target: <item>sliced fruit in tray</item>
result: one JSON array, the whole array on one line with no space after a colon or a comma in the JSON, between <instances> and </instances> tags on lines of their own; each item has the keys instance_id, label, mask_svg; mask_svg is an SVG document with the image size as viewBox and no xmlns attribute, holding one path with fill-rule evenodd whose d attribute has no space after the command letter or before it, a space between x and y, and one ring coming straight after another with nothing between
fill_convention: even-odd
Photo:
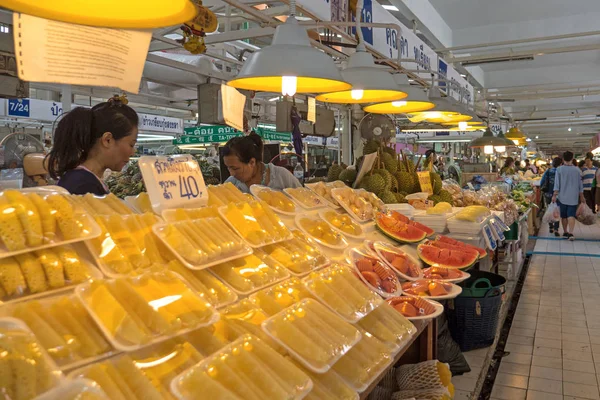
<instances>
[{"instance_id":1,"label":"sliced fruit in tray","mask_svg":"<svg viewBox=\"0 0 600 400\"><path fill-rule=\"evenodd\" d=\"M298 278L293 277L281 283L262 290L250 296L251 300L267 313L269 316L275 314L305 298L309 298L312 297L310 293Z\"/></svg>"},{"instance_id":2,"label":"sliced fruit in tray","mask_svg":"<svg viewBox=\"0 0 600 400\"><path fill-rule=\"evenodd\" d=\"M259 185L252 185L250 188L251 193L257 198L263 201L271 207L277 212L279 212L285 215L295 215L297 211L295 203L287 196L283 192L271 189L265 186Z\"/></svg>"},{"instance_id":3,"label":"sliced fruit in tray","mask_svg":"<svg viewBox=\"0 0 600 400\"><path fill-rule=\"evenodd\" d=\"M344 235L336 231L326 222L319 217L303 215L297 215L295 221L297 226L312 239L318 243L330 249L340 250L344 249L349 245Z\"/></svg>"},{"instance_id":4,"label":"sliced fruit in tray","mask_svg":"<svg viewBox=\"0 0 600 400\"><path fill-rule=\"evenodd\" d=\"M325 203L321 199L316 193L309 189L304 187L297 188L287 188L283 191L288 195L299 205L303 208L309 210L324 207Z\"/></svg>"},{"instance_id":5,"label":"sliced fruit in tray","mask_svg":"<svg viewBox=\"0 0 600 400\"><path fill-rule=\"evenodd\" d=\"M325 373L316 373L306 368L295 361L293 362L310 377L313 383L313 388L303 400L358 400L359 398L358 393L353 389L336 373L332 370Z\"/></svg>"},{"instance_id":6,"label":"sliced fruit in tray","mask_svg":"<svg viewBox=\"0 0 600 400\"><path fill-rule=\"evenodd\" d=\"M380 258L402 278L406 280L415 280L423 277L422 266L421 262L400 249L389 245L383 242L375 242L374 247L377 254Z\"/></svg>"},{"instance_id":7,"label":"sliced fruit in tray","mask_svg":"<svg viewBox=\"0 0 600 400\"><path fill-rule=\"evenodd\" d=\"M419 297L411 296L399 296L387 300L388 303L405 317L410 320L415 320L436 318L438 316L443 312L444 308L440 303Z\"/></svg>"},{"instance_id":8,"label":"sliced fruit in tray","mask_svg":"<svg viewBox=\"0 0 600 400\"><path fill-rule=\"evenodd\" d=\"M399 280L393 270L382 262L379 258L357 249L350 249L349 256L351 262L355 269L357 274L367 286L380 295L386 297L398 296L401 292L401 288Z\"/></svg>"},{"instance_id":9,"label":"sliced fruit in tray","mask_svg":"<svg viewBox=\"0 0 600 400\"><path fill-rule=\"evenodd\" d=\"M280 263L294 275L302 276L307 274L314 270L326 266L330 261L320 252L314 241L298 230L292 230L294 236L292 239L282 242L266 246L261 249Z\"/></svg>"},{"instance_id":10,"label":"sliced fruit in tray","mask_svg":"<svg viewBox=\"0 0 600 400\"><path fill-rule=\"evenodd\" d=\"M406 282L402 284L402 290L405 294L435 299L449 299L454 298L459 295L462 291L461 287L451 283L442 281L427 279L423 279L411 282Z\"/></svg>"},{"instance_id":11,"label":"sliced fruit in tray","mask_svg":"<svg viewBox=\"0 0 600 400\"><path fill-rule=\"evenodd\" d=\"M455 268L437 267L430 267L423 270L423 277L427 279L434 279L449 282L457 283L465 280L469 278L470 274L464 271Z\"/></svg>"},{"instance_id":12,"label":"sliced fruit in tray","mask_svg":"<svg viewBox=\"0 0 600 400\"><path fill-rule=\"evenodd\" d=\"M474 246L443 235L438 235L435 239L432 244L438 247L451 249L455 248L460 249L471 249L476 250L479 254L479 258L483 258L487 256L486 250L480 247Z\"/></svg>"},{"instance_id":13,"label":"sliced fruit in tray","mask_svg":"<svg viewBox=\"0 0 600 400\"><path fill-rule=\"evenodd\" d=\"M207 188L209 198L208 199L208 206L214 205L218 207L224 206L230 203L244 202L253 199L251 195L242 193L242 192L234 186L231 182L229 182L219 185L209 185Z\"/></svg>"},{"instance_id":14,"label":"sliced fruit in tray","mask_svg":"<svg viewBox=\"0 0 600 400\"><path fill-rule=\"evenodd\" d=\"M478 252L472 249L454 249L440 248L430 244L420 244L417 248L417 252L421 260L427 265L431 266L462 269L472 266L479 258Z\"/></svg>"},{"instance_id":15,"label":"sliced fruit in tray","mask_svg":"<svg viewBox=\"0 0 600 400\"><path fill-rule=\"evenodd\" d=\"M384 302L372 312L358 322L357 325L377 338L388 345L394 352L405 346L405 345L417 331L416 327L409 321L388 304Z\"/></svg>"},{"instance_id":16,"label":"sliced fruit in tray","mask_svg":"<svg viewBox=\"0 0 600 400\"><path fill-rule=\"evenodd\" d=\"M364 231L361 226L357 223L347 214L338 213L337 211L328 209L320 211L320 216L336 230L340 231L348 237L352 239L364 239L365 235Z\"/></svg>"},{"instance_id":17,"label":"sliced fruit in tray","mask_svg":"<svg viewBox=\"0 0 600 400\"><path fill-rule=\"evenodd\" d=\"M399 219L395 218L403 214L395 212L389 213L378 213L376 217L376 223L378 228L387 236L401 243L416 243L421 241L427 237L427 233L421 229L405 222L404 219Z\"/></svg>"},{"instance_id":18,"label":"sliced fruit in tray","mask_svg":"<svg viewBox=\"0 0 600 400\"><path fill-rule=\"evenodd\" d=\"M220 215L218 211L218 207L213 205L199 208L180 208L163 210L162 215L163 219L167 222L173 222L206 218L220 218Z\"/></svg>"}]
</instances>

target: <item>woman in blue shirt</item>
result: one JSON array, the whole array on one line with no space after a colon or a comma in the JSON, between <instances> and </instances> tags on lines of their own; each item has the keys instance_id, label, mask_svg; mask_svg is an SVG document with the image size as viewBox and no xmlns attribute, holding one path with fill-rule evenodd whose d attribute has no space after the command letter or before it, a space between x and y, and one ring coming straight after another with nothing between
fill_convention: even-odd
<instances>
[{"instance_id":1,"label":"woman in blue shirt","mask_svg":"<svg viewBox=\"0 0 600 400\"><path fill-rule=\"evenodd\" d=\"M116 97L106 102L100 103L90 109L81 107L75 108L62 117L58 123L54 135L54 144L47 158L49 175L54 179L59 179L58 185L66 189L72 194L83 195L89 193L101 196L110 193L102 178L107 169L114 171L121 171L135 153L138 130L138 116L134 110L122 102L122 98Z\"/></svg>"},{"instance_id":2,"label":"woman in blue shirt","mask_svg":"<svg viewBox=\"0 0 600 400\"><path fill-rule=\"evenodd\" d=\"M543 175L540 183L540 187L544 189L543 193L546 205L551 204L554 190L555 177L557 168L562 164L562 159L558 157L554 157L552 164L552 168L548 169ZM552 235L553 232L558 238L560 236L559 229L559 221L549 222L549 231Z\"/></svg>"},{"instance_id":3,"label":"woman in blue shirt","mask_svg":"<svg viewBox=\"0 0 600 400\"><path fill-rule=\"evenodd\" d=\"M234 184L238 189L244 193L250 193L249 187L255 184L267 186L276 190L282 190L285 188L294 188L301 187L300 182L286 169L282 167L276 166L270 163L266 164L261 161L263 157L263 142L259 135L252 133L250 135L234 138L228 141L224 148L223 155L223 160L231 175L226 181Z\"/></svg>"},{"instance_id":4,"label":"woman in blue shirt","mask_svg":"<svg viewBox=\"0 0 600 400\"><path fill-rule=\"evenodd\" d=\"M593 164L593 154L589 151L586 156L582 170L582 179L584 191L584 195L586 203L591 210L595 213L595 192L594 181L597 169Z\"/></svg>"}]
</instances>

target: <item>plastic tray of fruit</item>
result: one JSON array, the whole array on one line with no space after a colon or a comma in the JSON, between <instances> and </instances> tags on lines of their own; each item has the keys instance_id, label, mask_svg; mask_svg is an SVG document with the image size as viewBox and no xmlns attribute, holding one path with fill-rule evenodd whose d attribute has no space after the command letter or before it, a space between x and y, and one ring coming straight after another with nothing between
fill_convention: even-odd
<instances>
[{"instance_id":1,"label":"plastic tray of fruit","mask_svg":"<svg viewBox=\"0 0 600 400\"><path fill-rule=\"evenodd\" d=\"M336 264L322 270L312 273L302 281L313 295L334 312L345 320L351 323L356 322L375 309L378 305L382 303L382 299L375 293L367 288L354 274L350 266Z\"/></svg>"},{"instance_id":2,"label":"plastic tray of fruit","mask_svg":"<svg viewBox=\"0 0 600 400\"><path fill-rule=\"evenodd\" d=\"M283 192L271 189L269 187L260 185L252 185L250 188L251 193L258 199L269 205L275 212L288 216L295 216L298 211L294 201L293 201Z\"/></svg>"},{"instance_id":3,"label":"plastic tray of fruit","mask_svg":"<svg viewBox=\"0 0 600 400\"><path fill-rule=\"evenodd\" d=\"M306 368L299 363L293 360L294 364L309 376L313 383L313 388L303 400L358 400L360 395L353 389L335 372L331 369L325 373L316 373Z\"/></svg>"},{"instance_id":4,"label":"plastic tray of fruit","mask_svg":"<svg viewBox=\"0 0 600 400\"><path fill-rule=\"evenodd\" d=\"M387 244L383 242L374 242L374 248L378 256L384 263L395 271L402 279L412 281L423 278L422 264L420 260L403 251L396 247Z\"/></svg>"},{"instance_id":5,"label":"plastic tray of fruit","mask_svg":"<svg viewBox=\"0 0 600 400\"><path fill-rule=\"evenodd\" d=\"M219 207L228 205L229 203L246 202L254 198L249 194L244 194L236 187L230 182L218 185L211 185L207 186L208 196L209 196L208 203L208 207L213 205Z\"/></svg>"},{"instance_id":6,"label":"plastic tray of fruit","mask_svg":"<svg viewBox=\"0 0 600 400\"><path fill-rule=\"evenodd\" d=\"M311 299L305 299L271 317L262 323L263 330L305 366L315 372L320 373L326 372L361 339L361 334L356 328L315 300Z\"/></svg>"},{"instance_id":7,"label":"plastic tray of fruit","mask_svg":"<svg viewBox=\"0 0 600 400\"><path fill-rule=\"evenodd\" d=\"M266 246L260 249L262 250L284 266L291 274L298 276L304 276L312 271L326 266L330 263L329 259L320 252L315 242L299 230L292 230L293 238L286 241Z\"/></svg>"},{"instance_id":8,"label":"plastic tray of fruit","mask_svg":"<svg viewBox=\"0 0 600 400\"><path fill-rule=\"evenodd\" d=\"M84 364L92 362L111 354L114 350L81 303L74 295L51 297L13 304L6 305L0 309L2 316L14 317L23 321L36 336L45 350L62 370L72 369Z\"/></svg>"},{"instance_id":9,"label":"plastic tray of fruit","mask_svg":"<svg viewBox=\"0 0 600 400\"><path fill-rule=\"evenodd\" d=\"M89 193L85 195L73 195L66 197L70 202L76 206L81 207L88 214L92 216L101 215L128 215L136 212L131 208L122 200L113 194L111 193L105 196L99 196Z\"/></svg>"},{"instance_id":10,"label":"plastic tray of fruit","mask_svg":"<svg viewBox=\"0 0 600 400\"><path fill-rule=\"evenodd\" d=\"M338 202L333 196L332 189L339 188L344 188L348 186L345 183L339 180L335 181L326 183L324 182L308 183L304 186L310 189L318 195L323 201L327 205L332 208L337 209L342 207Z\"/></svg>"},{"instance_id":11,"label":"plastic tray of fruit","mask_svg":"<svg viewBox=\"0 0 600 400\"><path fill-rule=\"evenodd\" d=\"M290 399L302 399L313 387L311 379L301 370L288 360L265 344L259 339L251 335L245 335L191 368L185 371L173 379L171 386L172 391L179 400L187 400L203 398L210 399L246 399L244 398L283 400Z\"/></svg>"},{"instance_id":12,"label":"plastic tray of fruit","mask_svg":"<svg viewBox=\"0 0 600 400\"><path fill-rule=\"evenodd\" d=\"M265 202L253 200L252 201L241 203L231 203L226 206L218 208L221 215L230 226L235 231L248 242L250 246L256 248L290 239L293 237L290 231Z\"/></svg>"},{"instance_id":13,"label":"plastic tray of fruit","mask_svg":"<svg viewBox=\"0 0 600 400\"><path fill-rule=\"evenodd\" d=\"M51 390L37 397L36 400L58 400L56 399L65 400L110 400L107 395L96 382L88 379L80 378L68 380Z\"/></svg>"},{"instance_id":14,"label":"plastic tray of fruit","mask_svg":"<svg viewBox=\"0 0 600 400\"><path fill-rule=\"evenodd\" d=\"M264 257L264 253L257 249L254 254L216 265L210 268L212 272L226 283L237 293L241 295L247 295L285 279L289 278L290 274L284 267L270 257Z\"/></svg>"},{"instance_id":15,"label":"plastic tray of fruit","mask_svg":"<svg viewBox=\"0 0 600 400\"><path fill-rule=\"evenodd\" d=\"M102 278L102 273L91 263L90 259L80 256L83 244L77 243L73 245L58 246L37 251L0 259L0 299L4 304L37 298L72 290L75 285L94 279Z\"/></svg>"},{"instance_id":16,"label":"plastic tray of fruit","mask_svg":"<svg viewBox=\"0 0 600 400\"><path fill-rule=\"evenodd\" d=\"M444 307L438 302L420 297L412 296L401 296L393 298L387 300L388 303L405 317L410 320L420 320L437 318L444 311Z\"/></svg>"},{"instance_id":17,"label":"plastic tray of fruit","mask_svg":"<svg viewBox=\"0 0 600 400\"><path fill-rule=\"evenodd\" d=\"M102 232L100 236L85 242L89 251L104 274L110 277L117 277L126 275L132 272L139 272L150 268L156 265L163 265L175 258L171 251L155 236L152 230L153 226L160 221L154 213L136 214L124 216L117 215L103 216L96 216L95 219Z\"/></svg>"},{"instance_id":18,"label":"plastic tray of fruit","mask_svg":"<svg viewBox=\"0 0 600 400\"><path fill-rule=\"evenodd\" d=\"M149 376L145 375L140 366L135 363L129 354L125 354L112 357L101 362L95 363L69 372L68 377L72 379L88 379L96 382L111 400L120 399L143 400L157 400L168 398L170 392L166 391L161 393L161 389L159 385L155 385Z\"/></svg>"},{"instance_id":19,"label":"plastic tray of fruit","mask_svg":"<svg viewBox=\"0 0 600 400\"><path fill-rule=\"evenodd\" d=\"M462 220L458 219L456 214L447 220L447 226L449 231L453 233L462 234L480 234L483 228L487 223L488 217L483 218L483 220L479 222L474 222Z\"/></svg>"},{"instance_id":20,"label":"plastic tray of fruit","mask_svg":"<svg viewBox=\"0 0 600 400\"><path fill-rule=\"evenodd\" d=\"M393 361L393 353L389 347L374 336L367 332L361 331L362 338L355 346L333 365L332 370L338 374L351 388L358 392L366 390L369 386Z\"/></svg>"},{"instance_id":21,"label":"plastic tray of fruit","mask_svg":"<svg viewBox=\"0 0 600 400\"><path fill-rule=\"evenodd\" d=\"M460 270L456 268L434 267L430 267L423 270L423 277L426 279L434 279L447 282L458 283L463 281L469 278L470 274L464 271Z\"/></svg>"},{"instance_id":22,"label":"plastic tray of fruit","mask_svg":"<svg viewBox=\"0 0 600 400\"><path fill-rule=\"evenodd\" d=\"M391 348L394 353L403 348L417 332L416 327L408 320L388 304L384 302L372 312L358 322L356 325L374 336Z\"/></svg>"},{"instance_id":23,"label":"plastic tray of fruit","mask_svg":"<svg viewBox=\"0 0 600 400\"><path fill-rule=\"evenodd\" d=\"M32 399L60 385L64 380L62 374L55 364L45 351L39 341L23 322L15 318L6 317L0 319L0 346L2 350L0 354L0 363L2 367L2 382L0 388L4 398L12 399Z\"/></svg>"},{"instance_id":24,"label":"plastic tray of fruit","mask_svg":"<svg viewBox=\"0 0 600 400\"><path fill-rule=\"evenodd\" d=\"M220 308L233 303L239 299L237 295L231 288L216 277L213 273L208 270L192 270L186 267L177 260L172 260L167 266L170 270L180 275L199 295L216 308Z\"/></svg>"},{"instance_id":25,"label":"plastic tray of fruit","mask_svg":"<svg viewBox=\"0 0 600 400\"><path fill-rule=\"evenodd\" d=\"M383 297L393 297L402 294L400 283L394 271L380 260L379 257L373 256L368 253L358 249L351 249L348 254L351 263L360 279L371 289Z\"/></svg>"},{"instance_id":26,"label":"plastic tray of fruit","mask_svg":"<svg viewBox=\"0 0 600 400\"><path fill-rule=\"evenodd\" d=\"M402 290L404 294L437 300L452 299L458 296L462 291L461 287L452 283L429 279L423 279L411 282L406 282L402 284Z\"/></svg>"},{"instance_id":27,"label":"plastic tray of fruit","mask_svg":"<svg viewBox=\"0 0 600 400\"><path fill-rule=\"evenodd\" d=\"M302 282L297 278L293 277L285 281L257 292L250 296L250 300L261 308L267 314L271 316L296 303L305 298L312 298L311 294Z\"/></svg>"},{"instance_id":28,"label":"plastic tray of fruit","mask_svg":"<svg viewBox=\"0 0 600 400\"><path fill-rule=\"evenodd\" d=\"M317 216L301 215L297 215L295 219L296 226L309 237L319 244L327 248L335 250L343 250L349 245L344 235L335 230L326 222Z\"/></svg>"},{"instance_id":29,"label":"plastic tray of fruit","mask_svg":"<svg viewBox=\"0 0 600 400\"><path fill-rule=\"evenodd\" d=\"M326 206L325 202L314 192L308 188L304 187L297 188L285 188L284 191L298 206L300 206L302 211L307 210L313 210L321 208Z\"/></svg>"},{"instance_id":30,"label":"plastic tray of fruit","mask_svg":"<svg viewBox=\"0 0 600 400\"><path fill-rule=\"evenodd\" d=\"M153 213L154 211L147 192L142 192L135 196L127 196L123 199L127 205L135 211L140 214L149 213Z\"/></svg>"},{"instance_id":31,"label":"plastic tray of fruit","mask_svg":"<svg viewBox=\"0 0 600 400\"><path fill-rule=\"evenodd\" d=\"M343 188L332 189L333 198L357 221L361 223L372 221L377 211L382 211L386 209L385 204L375 195L363 189L353 189L347 187Z\"/></svg>"},{"instance_id":32,"label":"plastic tray of fruit","mask_svg":"<svg viewBox=\"0 0 600 400\"><path fill-rule=\"evenodd\" d=\"M199 219L212 217L215 218L220 218L220 215L218 211L218 207L213 205L214 206L210 206L195 208L185 208L167 209L162 211L162 217L164 221L168 223L182 221Z\"/></svg>"},{"instance_id":33,"label":"plastic tray of fruit","mask_svg":"<svg viewBox=\"0 0 600 400\"><path fill-rule=\"evenodd\" d=\"M200 219L183 221L164 224L158 224L153 227L153 231L156 235L171 252L175 254L178 260L188 268L198 270L206 268L252 254L252 249L219 218L204 218Z\"/></svg>"},{"instance_id":34,"label":"plastic tray of fruit","mask_svg":"<svg viewBox=\"0 0 600 400\"><path fill-rule=\"evenodd\" d=\"M62 245L88 240L101 235L100 229L91 216L80 207L73 207L68 198L71 196L57 193L37 192L23 192L16 190L6 190L0 193L0 258L4 258Z\"/></svg>"},{"instance_id":35,"label":"plastic tray of fruit","mask_svg":"<svg viewBox=\"0 0 600 400\"><path fill-rule=\"evenodd\" d=\"M97 281L77 286L76 293L94 320L114 347L119 350L129 351L164 340L174 335L184 333L196 328L213 324L219 319L219 315L209 303L192 290L190 286L176 274L170 271L144 273L138 276Z\"/></svg>"},{"instance_id":36,"label":"plastic tray of fruit","mask_svg":"<svg viewBox=\"0 0 600 400\"><path fill-rule=\"evenodd\" d=\"M363 240L365 237L365 233L362 227L347 214L338 213L336 210L325 209L319 211L319 215L335 230L345 235L347 238L357 240Z\"/></svg>"}]
</instances>

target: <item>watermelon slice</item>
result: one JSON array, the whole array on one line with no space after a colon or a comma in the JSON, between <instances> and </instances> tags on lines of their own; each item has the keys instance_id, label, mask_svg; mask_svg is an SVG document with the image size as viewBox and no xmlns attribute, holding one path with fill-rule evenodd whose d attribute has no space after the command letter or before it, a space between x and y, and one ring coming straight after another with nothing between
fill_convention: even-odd
<instances>
[{"instance_id":1,"label":"watermelon slice","mask_svg":"<svg viewBox=\"0 0 600 400\"><path fill-rule=\"evenodd\" d=\"M460 248L469 248L477 250L479 252L480 258L483 258L487 256L487 253L485 249L465 243L451 238L447 236L441 235L439 235L436 239L437 242L441 242L450 244Z\"/></svg>"},{"instance_id":2,"label":"watermelon slice","mask_svg":"<svg viewBox=\"0 0 600 400\"><path fill-rule=\"evenodd\" d=\"M427 244L420 244L417 249L418 254L423 262L431 266L463 269L471 266L479 259L478 255L473 252L466 252L461 250L443 249Z\"/></svg>"},{"instance_id":3,"label":"watermelon slice","mask_svg":"<svg viewBox=\"0 0 600 400\"><path fill-rule=\"evenodd\" d=\"M382 231L387 236L401 243L416 243L421 241L426 238L427 234L422 230L411 225L406 224L382 213L377 213L376 222L378 229Z\"/></svg>"},{"instance_id":4,"label":"watermelon slice","mask_svg":"<svg viewBox=\"0 0 600 400\"><path fill-rule=\"evenodd\" d=\"M469 253L473 253L474 254L479 258L480 258L480 254L478 250L476 248L472 247L467 247L459 246L449 243L437 240L433 240L435 241L426 241L425 245L426 244L431 245L439 248L442 249L457 250Z\"/></svg>"},{"instance_id":5,"label":"watermelon slice","mask_svg":"<svg viewBox=\"0 0 600 400\"><path fill-rule=\"evenodd\" d=\"M434 234L435 232L433 229L425 225L418 222L412 220L403 214L400 213L396 211L391 211L390 216L396 220L415 227L425 232L427 236L428 237Z\"/></svg>"}]
</instances>

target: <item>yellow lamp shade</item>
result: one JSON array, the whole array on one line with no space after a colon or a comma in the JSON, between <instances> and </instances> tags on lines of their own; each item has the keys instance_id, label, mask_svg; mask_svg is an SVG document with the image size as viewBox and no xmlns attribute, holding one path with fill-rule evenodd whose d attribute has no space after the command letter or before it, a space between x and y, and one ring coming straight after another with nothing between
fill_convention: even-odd
<instances>
[{"instance_id":1,"label":"yellow lamp shade","mask_svg":"<svg viewBox=\"0 0 600 400\"><path fill-rule=\"evenodd\" d=\"M378 102L382 102L402 99L407 97L406 93L392 90L374 90L364 89L361 96L353 96L354 90L350 90L338 92L328 93L317 96L316 100L325 102L343 104L354 104Z\"/></svg>"},{"instance_id":2,"label":"yellow lamp shade","mask_svg":"<svg viewBox=\"0 0 600 400\"><path fill-rule=\"evenodd\" d=\"M505 135L506 138L512 140L516 140L525 139L526 135L521 131L520 131L518 127L514 127L509 129L509 130Z\"/></svg>"},{"instance_id":3,"label":"yellow lamp shade","mask_svg":"<svg viewBox=\"0 0 600 400\"><path fill-rule=\"evenodd\" d=\"M197 10L193 3L187 0L59 0L2 0L1 6L22 13L47 19L77 24L101 27L135 29L147 29L171 26L190 21L196 16Z\"/></svg>"},{"instance_id":4,"label":"yellow lamp shade","mask_svg":"<svg viewBox=\"0 0 600 400\"><path fill-rule=\"evenodd\" d=\"M464 121L467 125L469 127L474 127L472 126L479 127L483 127L483 129L486 129L487 127L484 123L479 121L474 121L470 120L468 121ZM442 122L441 125L448 126L456 126L457 124L457 122Z\"/></svg>"},{"instance_id":5,"label":"yellow lamp shade","mask_svg":"<svg viewBox=\"0 0 600 400\"><path fill-rule=\"evenodd\" d=\"M440 117L436 118L435 116L435 111L425 111L424 113L420 113L417 115L424 114L429 114L425 118L425 120L431 123L456 122L454 123L469 121L474 117L468 115L462 114L453 114L446 112ZM410 122L418 122L414 121L409 117ZM417 117L414 118L417 119Z\"/></svg>"},{"instance_id":6,"label":"yellow lamp shade","mask_svg":"<svg viewBox=\"0 0 600 400\"><path fill-rule=\"evenodd\" d=\"M252 77L236 79L228 82L228 85L240 89L282 93L283 81L283 76L266 76L264 77ZM317 93L323 91L323 87L334 88L333 90L343 90L350 87L346 82L319 78L298 76L296 79L296 93ZM294 94L286 93L288 96Z\"/></svg>"},{"instance_id":7,"label":"yellow lamp shade","mask_svg":"<svg viewBox=\"0 0 600 400\"><path fill-rule=\"evenodd\" d=\"M362 109L366 112L380 114L404 114L411 113L433 109L434 105L432 102L426 101L414 101L408 100L406 101L396 101L376 104L368 105Z\"/></svg>"}]
</instances>

